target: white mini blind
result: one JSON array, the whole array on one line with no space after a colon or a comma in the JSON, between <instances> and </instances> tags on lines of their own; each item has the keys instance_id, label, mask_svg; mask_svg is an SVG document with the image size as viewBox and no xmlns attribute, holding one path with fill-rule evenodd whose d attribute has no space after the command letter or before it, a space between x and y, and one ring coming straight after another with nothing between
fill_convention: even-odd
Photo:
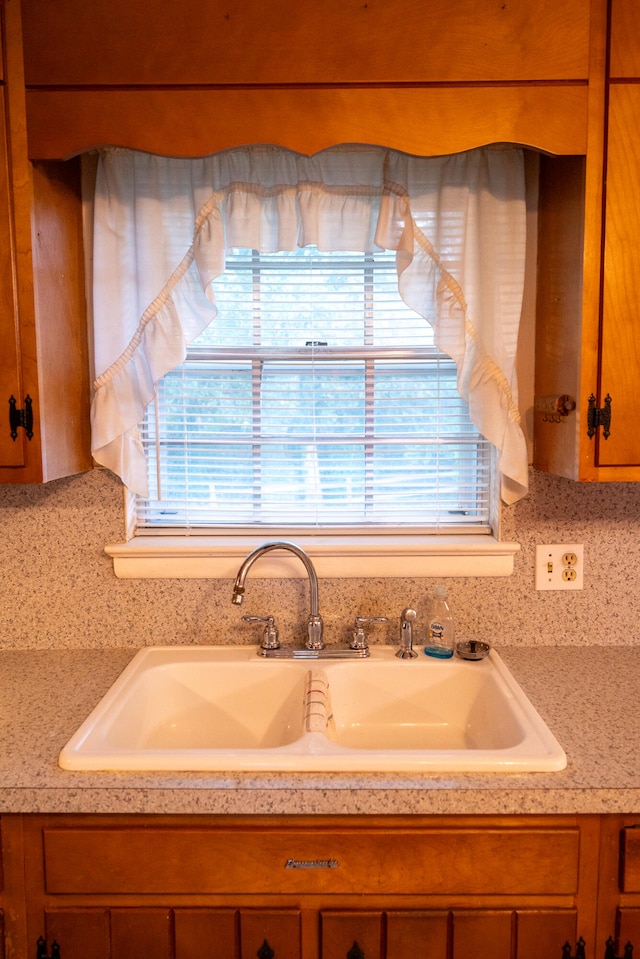
<instances>
[{"instance_id":1,"label":"white mini blind","mask_svg":"<svg viewBox=\"0 0 640 959\"><path fill-rule=\"evenodd\" d=\"M371 253L320 252L314 247L271 254L242 249L227 250L226 271L214 282L217 317L189 347L185 363L162 378L141 430L149 468L149 498L137 497L137 532L255 527L424 528L435 530L489 531L490 446L470 421L467 404L458 396L455 364L435 348L430 324L406 305L399 295L395 253L387 251Z\"/></svg>"}]
</instances>

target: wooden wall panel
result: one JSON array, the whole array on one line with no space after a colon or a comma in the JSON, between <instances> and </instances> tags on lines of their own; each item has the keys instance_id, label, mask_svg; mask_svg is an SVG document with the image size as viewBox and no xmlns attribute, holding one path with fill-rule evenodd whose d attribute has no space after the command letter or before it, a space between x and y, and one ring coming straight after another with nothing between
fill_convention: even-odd
<instances>
[{"instance_id":1,"label":"wooden wall panel","mask_svg":"<svg viewBox=\"0 0 640 959\"><path fill-rule=\"evenodd\" d=\"M589 6L582 0L513 0L506 3L493 0L354 0L270 0L186 0L178 7L163 0L22 0L28 85L85 85L338 83L574 79L588 76Z\"/></svg>"}]
</instances>

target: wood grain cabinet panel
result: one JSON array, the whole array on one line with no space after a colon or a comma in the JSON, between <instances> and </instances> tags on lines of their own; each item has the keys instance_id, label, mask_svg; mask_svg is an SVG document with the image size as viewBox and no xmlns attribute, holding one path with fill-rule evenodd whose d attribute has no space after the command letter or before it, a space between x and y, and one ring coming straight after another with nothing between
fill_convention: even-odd
<instances>
[{"instance_id":1,"label":"wood grain cabinet panel","mask_svg":"<svg viewBox=\"0 0 640 959\"><path fill-rule=\"evenodd\" d=\"M593 943L598 866L599 820L593 816L584 822L571 817L416 817L412 825L397 817L372 817L364 822L346 817L116 817L86 815L13 817L22 827L27 921L30 942L43 935L60 943L63 959L125 959L142 954L167 959L254 959L257 955L285 959L496 959L560 959L564 944L582 935Z\"/></svg>"},{"instance_id":2,"label":"wood grain cabinet panel","mask_svg":"<svg viewBox=\"0 0 640 959\"><path fill-rule=\"evenodd\" d=\"M237 909L178 908L174 912L175 942L175 959L201 959L209 954L237 959L239 948L239 927Z\"/></svg>"},{"instance_id":3,"label":"wood grain cabinet panel","mask_svg":"<svg viewBox=\"0 0 640 959\"><path fill-rule=\"evenodd\" d=\"M637 277L640 258L640 138L637 131L640 106L640 5L634 0L612 0L610 34L603 28L602 37L610 36L609 73L593 83L594 95L605 96L589 123L598 147L588 149L583 174L575 164L544 158L541 164L538 312L536 350L536 397L570 395L577 402L577 411L557 423L538 412L535 419L535 467L581 481L640 481L640 435L638 431L638 397L640 389L640 350L636 333L640 299ZM602 417L610 404L610 425L606 429Z\"/></svg>"},{"instance_id":4,"label":"wood grain cabinet panel","mask_svg":"<svg viewBox=\"0 0 640 959\"><path fill-rule=\"evenodd\" d=\"M596 959L605 953L605 945L609 939L614 945L614 956L625 956L625 946L630 943L636 956L640 950L640 830L637 816L606 816L603 823L599 867L600 879L598 895L598 919L596 939L597 947Z\"/></svg>"},{"instance_id":5,"label":"wood grain cabinet panel","mask_svg":"<svg viewBox=\"0 0 640 959\"><path fill-rule=\"evenodd\" d=\"M45 915L45 927L41 932L50 950L53 943L63 944L63 956L67 959L110 959L109 932L109 913L107 909L91 908L70 908L62 910L46 910Z\"/></svg>"},{"instance_id":6,"label":"wood grain cabinet panel","mask_svg":"<svg viewBox=\"0 0 640 959\"><path fill-rule=\"evenodd\" d=\"M298 910L187 908L147 907L138 905L123 907L77 907L47 910L45 914L46 940L49 950L55 941L60 947L63 959L167 959L201 959L205 956L215 959L254 959L264 947L266 956L271 948L278 959L301 959L300 914Z\"/></svg>"},{"instance_id":7,"label":"wood grain cabinet panel","mask_svg":"<svg viewBox=\"0 0 640 959\"><path fill-rule=\"evenodd\" d=\"M386 912L386 959L446 959L449 955L449 944L451 940L451 919L448 910L394 910Z\"/></svg>"},{"instance_id":8,"label":"wood grain cabinet panel","mask_svg":"<svg viewBox=\"0 0 640 959\"><path fill-rule=\"evenodd\" d=\"M27 85L179 85L300 84L529 80L573 80L589 76L589 5L582 0L520 0L497 4L491 0L429 0L388 0L384 3L364 3L359 0L299 0L294 5L288 0L223 0L185 0L177 17L175 8L164 0L146 0L145 4L116 0L55 0L23 0Z\"/></svg>"},{"instance_id":9,"label":"wood grain cabinet panel","mask_svg":"<svg viewBox=\"0 0 640 959\"><path fill-rule=\"evenodd\" d=\"M640 946L640 906L634 907L619 907L617 911L616 922L615 938L617 942L617 955L623 955L623 951L628 942L631 944L636 952Z\"/></svg>"},{"instance_id":10,"label":"wood grain cabinet panel","mask_svg":"<svg viewBox=\"0 0 640 959\"><path fill-rule=\"evenodd\" d=\"M601 397L611 396L612 421L610 438L598 440L598 465L619 467L631 464L640 465L640 434L638 430L638 397L640 393L640 345L637 334L637 318L640 312L640 290L638 282L640 259L640 140L630 132L636 130L640 113L640 84L616 84L611 86L609 106L609 141L605 217L604 290L602 328L602 374Z\"/></svg>"},{"instance_id":11,"label":"wood grain cabinet panel","mask_svg":"<svg viewBox=\"0 0 640 959\"><path fill-rule=\"evenodd\" d=\"M171 155L194 156L257 142L273 143L309 154L342 142L368 142L423 155L452 153L490 143L511 141L558 153L586 152L593 13L605 0L510 0L509 4L486 0L387 0L383 3L337 0L288 2L185 0L179 18L165 0L131 3L126 0L23 0L29 155L32 159L64 159L79 151L110 144Z\"/></svg>"},{"instance_id":12,"label":"wood grain cabinet panel","mask_svg":"<svg viewBox=\"0 0 640 959\"><path fill-rule=\"evenodd\" d=\"M612 78L640 78L640 6L636 0L612 0L611 7L611 43L610 74Z\"/></svg>"},{"instance_id":13,"label":"wood grain cabinet panel","mask_svg":"<svg viewBox=\"0 0 640 959\"><path fill-rule=\"evenodd\" d=\"M350 955L357 956L362 955L368 959L386 959L383 949L382 930L382 913L363 910L323 911L320 918L320 959L346 959Z\"/></svg>"},{"instance_id":14,"label":"wood grain cabinet panel","mask_svg":"<svg viewBox=\"0 0 640 959\"><path fill-rule=\"evenodd\" d=\"M82 244L81 196L78 164L34 167L28 162L20 3L0 4L0 21L6 42L2 45L6 81L0 86L0 233L0 336L3 340L0 361L0 483L40 482L73 474L91 468L89 432L89 380ZM14 397L16 410L31 410L32 430L27 418L11 437L9 398Z\"/></svg>"},{"instance_id":15,"label":"wood grain cabinet panel","mask_svg":"<svg viewBox=\"0 0 640 959\"><path fill-rule=\"evenodd\" d=\"M558 959L562 956L561 948L566 943L575 944L579 937L577 909L548 909L519 909L514 912L515 927L516 959Z\"/></svg>"},{"instance_id":16,"label":"wood grain cabinet panel","mask_svg":"<svg viewBox=\"0 0 640 959\"><path fill-rule=\"evenodd\" d=\"M272 950L275 959L301 959L302 951L300 914L298 910L282 910L261 908L259 909L241 909L239 914L240 924L240 946L239 959L253 959L261 954L261 949L268 956Z\"/></svg>"},{"instance_id":17,"label":"wood grain cabinet panel","mask_svg":"<svg viewBox=\"0 0 640 959\"><path fill-rule=\"evenodd\" d=\"M512 912L507 910L488 910L469 911L455 910L453 917L453 942L452 959L466 959L471 956L491 956L495 959L512 959Z\"/></svg>"},{"instance_id":18,"label":"wood grain cabinet panel","mask_svg":"<svg viewBox=\"0 0 640 959\"><path fill-rule=\"evenodd\" d=\"M97 893L300 893L359 894L365 887L370 893L399 894L419 890L425 894L574 894L578 885L579 837L578 829L462 828L405 829L303 830L290 829L278 832L257 829L151 828L143 830L88 828L44 828L46 890L50 894Z\"/></svg>"},{"instance_id":19,"label":"wood grain cabinet panel","mask_svg":"<svg viewBox=\"0 0 640 959\"><path fill-rule=\"evenodd\" d=\"M0 230L4 240L0 245L0 336L2 343L0 354L0 466L23 467L25 462L24 445L28 442L23 429L15 439L11 435L9 398L14 397L18 409L24 409L26 393L23 384L20 360L20 339L16 311L14 275L15 251L15 238L12 221L12 213L5 102L5 88L0 86Z\"/></svg>"},{"instance_id":20,"label":"wood grain cabinet panel","mask_svg":"<svg viewBox=\"0 0 640 959\"><path fill-rule=\"evenodd\" d=\"M620 834L620 888L623 893L640 893L640 828L633 825L623 827Z\"/></svg>"}]
</instances>

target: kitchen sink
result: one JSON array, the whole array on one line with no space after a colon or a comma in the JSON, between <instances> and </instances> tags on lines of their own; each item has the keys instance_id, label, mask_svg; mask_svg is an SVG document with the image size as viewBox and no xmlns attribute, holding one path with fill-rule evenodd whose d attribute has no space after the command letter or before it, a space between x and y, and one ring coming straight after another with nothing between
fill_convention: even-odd
<instances>
[{"instance_id":1,"label":"kitchen sink","mask_svg":"<svg viewBox=\"0 0 640 959\"><path fill-rule=\"evenodd\" d=\"M420 652L419 659L397 660L394 647L372 646L370 657L361 661L331 660L312 663L296 660L271 660L258 657L256 647L213 646L209 647L148 647L137 654L60 753L60 767L72 770L277 771L554 771L567 765L564 751L494 650L482 661L434 660Z\"/></svg>"}]
</instances>

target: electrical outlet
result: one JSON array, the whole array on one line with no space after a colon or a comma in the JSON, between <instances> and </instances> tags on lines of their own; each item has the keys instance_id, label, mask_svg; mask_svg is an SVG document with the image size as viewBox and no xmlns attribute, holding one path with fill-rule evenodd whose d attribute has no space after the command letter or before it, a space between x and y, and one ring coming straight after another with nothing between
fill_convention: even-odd
<instances>
[{"instance_id":1,"label":"electrical outlet","mask_svg":"<svg viewBox=\"0 0 640 959\"><path fill-rule=\"evenodd\" d=\"M535 590L583 590L584 549L583 545L571 544L536 545L535 566Z\"/></svg>"}]
</instances>

